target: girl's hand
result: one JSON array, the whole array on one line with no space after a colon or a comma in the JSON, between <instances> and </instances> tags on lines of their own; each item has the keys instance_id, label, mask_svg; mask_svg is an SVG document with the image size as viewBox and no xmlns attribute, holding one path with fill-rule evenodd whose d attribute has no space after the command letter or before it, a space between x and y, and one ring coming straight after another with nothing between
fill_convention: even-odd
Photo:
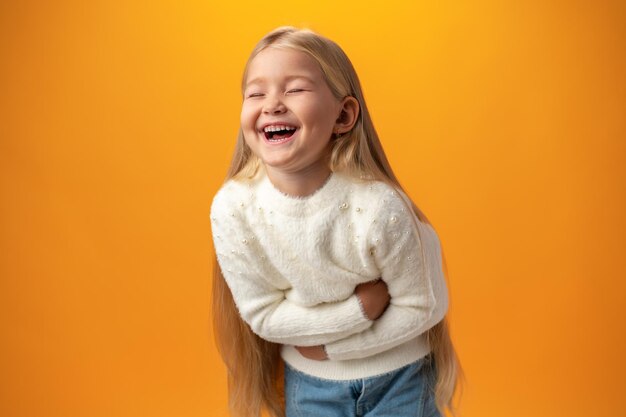
<instances>
[{"instance_id":1,"label":"girl's hand","mask_svg":"<svg viewBox=\"0 0 626 417\"><path fill-rule=\"evenodd\" d=\"M360 299L366 316L371 320L376 320L383 314L389 304L390 297L386 283L380 278L377 280L364 283L357 285L355 289L355 293Z\"/></svg>"},{"instance_id":2,"label":"girl's hand","mask_svg":"<svg viewBox=\"0 0 626 417\"><path fill-rule=\"evenodd\" d=\"M318 360L318 361L327 360L328 358L324 349L323 345L319 345L317 346L308 346L304 347L300 346L295 346L301 355L309 359Z\"/></svg>"}]
</instances>

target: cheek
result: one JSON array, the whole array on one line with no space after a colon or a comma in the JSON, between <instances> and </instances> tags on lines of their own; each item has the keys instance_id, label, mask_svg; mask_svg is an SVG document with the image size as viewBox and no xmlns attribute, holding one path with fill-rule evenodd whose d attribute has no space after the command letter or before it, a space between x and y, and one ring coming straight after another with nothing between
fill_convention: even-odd
<instances>
[{"instance_id":1,"label":"cheek","mask_svg":"<svg viewBox=\"0 0 626 417\"><path fill-rule=\"evenodd\" d=\"M243 106L242 109L240 116L240 121L243 129L249 129L255 126L255 122L254 111L248 106Z\"/></svg>"},{"instance_id":2,"label":"cheek","mask_svg":"<svg viewBox=\"0 0 626 417\"><path fill-rule=\"evenodd\" d=\"M257 152L257 147L258 145L252 134L248 131L243 130L244 141L249 148L256 154Z\"/></svg>"},{"instance_id":3,"label":"cheek","mask_svg":"<svg viewBox=\"0 0 626 417\"><path fill-rule=\"evenodd\" d=\"M335 106L330 103L328 105L317 107L319 108L312 109L307 113L306 117L314 124L315 128L324 131L333 129L333 125L336 120L335 110Z\"/></svg>"}]
</instances>

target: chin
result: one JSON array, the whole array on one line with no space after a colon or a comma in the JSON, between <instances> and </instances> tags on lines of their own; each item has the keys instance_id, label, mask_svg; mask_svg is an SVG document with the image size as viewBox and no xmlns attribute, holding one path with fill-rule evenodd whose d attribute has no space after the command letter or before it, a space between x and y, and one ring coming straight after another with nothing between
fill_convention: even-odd
<instances>
[{"instance_id":1,"label":"chin","mask_svg":"<svg viewBox=\"0 0 626 417\"><path fill-rule=\"evenodd\" d=\"M294 150L289 151L285 150L281 150L273 152L269 152L264 149L260 149L260 152L256 153L264 163L272 166L279 165L283 165L293 163L294 159L296 153L292 151Z\"/></svg>"}]
</instances>

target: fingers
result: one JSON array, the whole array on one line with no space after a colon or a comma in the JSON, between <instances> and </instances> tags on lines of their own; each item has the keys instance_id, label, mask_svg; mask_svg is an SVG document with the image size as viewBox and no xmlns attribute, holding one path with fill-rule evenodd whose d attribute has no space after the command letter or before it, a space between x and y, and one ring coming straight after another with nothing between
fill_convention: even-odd
<instances>
[{"instance_id":1,"label":"fingers","mask_svg":"<svg viewBox=\"0 0 626 417\"><path fill-rule=\"evenodd\" d=\"M318 360L320 361L328 359L326 352L323 345L319 345L317 346L309 346L305 347L301 346L295 346L295 347L301 355L309 359Z\"/></svg>"}]
</instances>

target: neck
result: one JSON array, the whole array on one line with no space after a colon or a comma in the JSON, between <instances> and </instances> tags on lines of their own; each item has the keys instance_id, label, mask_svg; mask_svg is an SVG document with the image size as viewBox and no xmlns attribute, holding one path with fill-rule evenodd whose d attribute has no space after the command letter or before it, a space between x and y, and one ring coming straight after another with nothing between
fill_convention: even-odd
<instances>
[{"instance_id":1,"label":"neck","mask_svg":"<svg viewBox=\"0 0 626 417\"><path fill-rule=\"evenodd\" d=\"M268 177L276 189L285 194L296 197L305 197L312 194L323 186L328 179L331 173L330 167L325 162L320 164L315 164L299 171L285 171L273 168L269 166L265 167Z\"/></svg>"}]
</instances>

